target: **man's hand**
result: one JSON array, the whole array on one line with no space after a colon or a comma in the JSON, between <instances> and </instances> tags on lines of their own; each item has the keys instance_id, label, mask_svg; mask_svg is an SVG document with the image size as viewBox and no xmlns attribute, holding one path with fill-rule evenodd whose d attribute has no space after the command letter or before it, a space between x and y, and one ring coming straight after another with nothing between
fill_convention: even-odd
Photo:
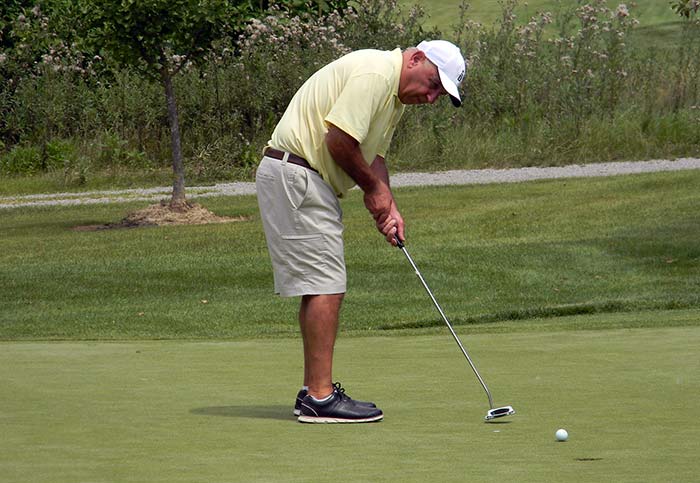
<instances>
[{"instance_id":1,"label":"man's hand","mask_svg":"<svg viewBox=\"0 0 700 483\"><path fill-rule=\"evenodd\" d=\"M387 241L393 246L397 245L396 237L397 235L402 242L405 240L404 235L404 221L396 206L396 202L392 200L390 212L389 212L388 216L383 216L378 219L375 219L377 228L385 237Z\"/></svg>"},{"instance_id":2,"label":"man's hand","mask_svg":"<svg viewBox=\"0 0 700 483\"><path fill-rule=\"evenodd\" d=\"M391 191L385 183L379 181L378 189L365 192L364 197L365 206L372 215L375 221L378 231L383 234L388 242L393 245L396 245L395 235L398 234L399 238L403 240L403 232L404 222L398 210Z\"/></svg>"}]
</instances>

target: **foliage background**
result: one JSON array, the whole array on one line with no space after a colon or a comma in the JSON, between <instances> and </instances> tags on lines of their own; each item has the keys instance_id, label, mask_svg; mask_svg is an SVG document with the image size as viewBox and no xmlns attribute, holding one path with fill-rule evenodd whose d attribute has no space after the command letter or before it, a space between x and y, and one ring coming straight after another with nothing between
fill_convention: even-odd
<instances>
[{"instance_id":1,"label":"foliage background","mask_svg":"<svg viewBox=\"0 0 700 483\"><path fill-rule=\"evenodd\" d=\"M471 65L464 86L465 106L457 111L447 103L410 109L398 130L389 160L395 170L522 166L700 155L700 36L694 0L666 5L675 18L676 41L650 44L634 33L643 27L633 6L600 0L559 2L556 9L538 11L515 0L499 1L500 15L487 23L475 22L470 5L463 2L450 25L435 26L421 6L375 0L352 2L253 4L246 22L234 22L199 65L180 58L183 68L175 80L182 125L183 146L189 183L250 178L265 142L298 85L322 65L353 49L366 48L390 49L414 45L424 38L444 37L461 45ZM80 34L80 14L72 1L60 0L29 2L14 0L2 6L0 69L0 172L5 178L45 177L60 187L91 186L103 177L116 184L160 183L169 178L170 148L165 106L160 86L137 69L120 67L106 52L93 50ZM484 2L473 2L479 10Z\"/></svg>"}]
</instances>

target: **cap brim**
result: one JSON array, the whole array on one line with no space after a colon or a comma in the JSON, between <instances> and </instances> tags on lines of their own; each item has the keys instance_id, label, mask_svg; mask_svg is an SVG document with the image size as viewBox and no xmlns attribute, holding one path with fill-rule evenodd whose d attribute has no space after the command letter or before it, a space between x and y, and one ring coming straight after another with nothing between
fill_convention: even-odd
<instances>
[{"instance_id":1,"label":"cap brim","mask_svg":"<svg viewBox=\"0 0 700 483\"><path fill-rule=\"evenodd\" d=\"M451 81L447 75L443 73L441 69L438 68L438 70L442 85L450 96L452 102L455 107L460 107L462 104L458 89L456 85Z\"/></svg>"}]
</instances>

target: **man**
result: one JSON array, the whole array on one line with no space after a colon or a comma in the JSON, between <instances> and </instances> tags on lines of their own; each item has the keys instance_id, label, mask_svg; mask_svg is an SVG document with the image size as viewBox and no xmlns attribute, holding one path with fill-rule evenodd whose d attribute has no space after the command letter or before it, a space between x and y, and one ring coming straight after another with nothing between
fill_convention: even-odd
<instances>
[{"instance_id":1,"label":"man","mask_svg":"<svg viewBox=\"0 0 700 483\"><path fill-rule=\"evenodd\" d=\"M391 51L361 50L346 55L322 68L308 79L295 95L273 133L256 174L256 190L264 229L273 267L275 292L284 297L301 296L299 318L304 352L304 384L297 397L294 412L300 422L369 422L382 420L384 413L372 403L357 401L347 396L339 383L332 384L332 361L341 304L346 290L342 213L339 201L355 184L363 190L365 206L373 217L377 228L390 244L396 245L396 237L404 241L404 222L390 189L385 157L396 126L407 104L433 104L440 96L449 95L456 108L461 105L458 87L465 75L466 64L458 48L446 40L423 41L415 48Z\"/></svg>"}]
</instances>

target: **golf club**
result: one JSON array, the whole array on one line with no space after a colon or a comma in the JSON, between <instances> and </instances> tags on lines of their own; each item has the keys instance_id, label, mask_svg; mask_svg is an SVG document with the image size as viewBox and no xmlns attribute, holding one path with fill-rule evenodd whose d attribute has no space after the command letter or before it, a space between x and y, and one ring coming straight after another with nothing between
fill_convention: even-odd
<instances>
[{"instance_id":1,"label":"golf club","mask_svg":"<svg viewBox=\"0 0 700 483\"><path fill-rule=\"evenodd\" d=\"M405 255L442 318L462 352L487 395L490 408L485 417L486 421L515 414L515 411L512 406L506 406L494 408L492 396L486 384L476 368L462 343L434 296L410 255L405 247L404 243L396 235L397 246Z\"/></svg>"}]
</instances>

